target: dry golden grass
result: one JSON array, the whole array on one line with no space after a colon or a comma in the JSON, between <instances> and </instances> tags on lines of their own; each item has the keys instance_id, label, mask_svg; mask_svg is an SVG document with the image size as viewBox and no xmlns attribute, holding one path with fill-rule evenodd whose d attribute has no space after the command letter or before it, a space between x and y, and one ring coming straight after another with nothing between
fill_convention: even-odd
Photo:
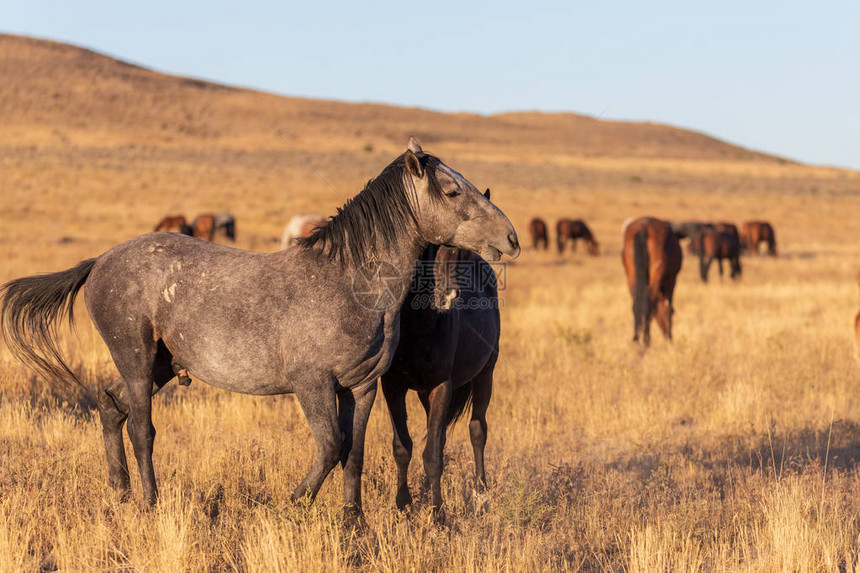
<instances>
[{"instance_id":1,"label":"dry golden grass","mask_svg":"<svg viewBox=\"0 0 860 573\"><path fill-rule=\"evenodd\" d=\"M151 227L166 213L229 210L237 216L240 247L273 251L284 222L298 210L331 211L398 153L413 128L432 150L492 195L521 230L532 216L581 216L590 222L604 250L599 258L528 251L507 269L502 348L489 415L488 492L473 491L471 448L462 422L450 434L443 485L448 512L446 526L433 525L422 499L408 516L395 511L391 430L380 395L368 431L363 497L371 534L351 539L340 531L341 471L334 470L312 508L294 507L286 500L312 460L314 445L300 409L292 397L262 398L224 393L197 381L188 389L171 385L155 398L155 461L163 498L153 511L117 501L107 487L100 428L94 412L66 401L0 349L0 571L45 569L183 571L403 570L852 571L860 570L860 371L851 358L859 248L855 219L860 210L860 174L786 163L660 126L590 125L588 119L522 114L489 118L289 99L239 90L199 87L130 67L127 74L149 78L126 85L112 62L49 45L0 36L4 87L0 104L10 128L0 132L0 280L67 268ZM701 284L688 257L676 293L675 343L668 345L658 336L644 355L630 343L633 322L619 258L621 222L643 213L671 218L770 219L776 228L781 258L746 258L742 281ZM65 355L95 388L116 375L107 352L82 312L76 334L64 333ZM269 116L337 192L331 190L254 116L256 109ZM416 446L411 483L420 484L423 417L414 399L409 407ZM75 107L42 107L53 75L61 101L78 93ZM11 62L41 62L25 81ZM558 155L584 129L592 131L554 163ZM87 92L90 73L104 82Z\"/></svg>"}]
</instances>

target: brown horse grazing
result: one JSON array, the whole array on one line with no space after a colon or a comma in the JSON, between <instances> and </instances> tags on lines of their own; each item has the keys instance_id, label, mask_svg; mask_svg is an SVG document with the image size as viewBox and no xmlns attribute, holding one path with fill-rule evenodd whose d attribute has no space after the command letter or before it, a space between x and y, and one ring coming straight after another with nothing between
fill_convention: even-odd
<instances>
[{"instance_id":1,"label":"brown horse grazing","mask_svg":"<svg viewBox=\"0 0 860 573\"><path fill-rule=\"evenodd\" d=\"M442 244L473 251L488 261L521 254L516 232L505 215L460 174L411 140L408 148L341 208L329 223L291 249L270 253L245 251L170 233L151 233L127 241L69 270L17 279L0 287L0 330L14 355L41 372L51 384L84 384L61 358L56 334L57 322L71 315L76 296L83 287L88 313L108 349L121 376L98 395L110 484L126 497L131 485L122 430L127 420L145 500L154 505L158 493L153 462L152 396L174 378L178 365L199 380L227 390L256 395L295 394L317 444L315 460L291 499L313 501L329 473L340 463L343 468L344 512L349 523L362 522L361 485L366 427L376 393L378 378L388 370L400 340L400 311L408 293L401 277L411 277L419 258L429 244Z\"/></svg>"},{"instance_id":2,"label":"brown horse grazing","mask_svg":"<svg viewBox=\"0 0 860 573\"><path fill-rule=\"evenodd\" d=\"M423 253L401 313L401 339L390 368L380 380L393 425L393 452L397 467L397 483L396 506L401 510L413 502L407 480L413 445L407 426L406 394L410 390L416 391L427 416L427 437L423 457L427 485L431 495L433 508L438 511L442 506L441 481L446 430L472 405L469 431L474 454L477 487L485 488L484 450L487 438L486 412L491 398L494 368L498 357L500 326L495 273L483 259L470 252L443 246L429 246Z\"/></svg>"},{"instance_id":3,"label":"brown horse grazing","mask_svg":"<svg viewBox=\"0 0 860 573\"><path fill-rule=\"evenodd\" d=\"M568 241L572 241L572 250L576 251L576 240L581 239L585 240L588 246L588 251L590 255L595 256L599 255L599 246L593 235L587 225L582 220L560 219L557 223L556 229L557 233L557 245L559 254L563 253L565 246Z\"/></svg>"},{"instance_id":4,"label":"brown horse grazing","mask_svg":"<svg viewBox=\"0 0 860 573\"><path fill-rule=\"evenodd\" d=\"M214 238L216 227L215 215L211 214L202 214L195 219L191 226L193 230L193 237L211 242Z\"/></svg>"},{"instance_id":5,"label":"brown horse grazing","mask_svg":"<svg viewBox=\"0 0 860 573\"><path fill-rule=\"evenodd\" d=\"M154 232L175 232L191 236L193 233L193 228L187 223L186 218L182 215L176 215L174 216L167 216L162 219L154 229Z\"/></svg>"},{"instance_id":6,"label":"brown horse grazing","mask_svg":"<svg viewBox=\"0 0 860 573\"><path fill-rule=\"evenodd\" d=\"M538 250L542 246L543 250L548 250L548 226L544 220L536 217L531 220L529 224L529 231L532 237L533 248Z\"/></svg>"},{"instance_id":7,"label":"brown horse grazing","mask_svg":"<svg viewBox=\"0 0 860 573\"><path fill-rule=\"evenodd\" d=\"M742 224L741 235L741 243L742 249L751 253L758 254L759 250L759 246L763 241L767 246L767 254L770 256L777 256L775 233L771 224L765 221L749 221Z\"/></svg>"},{"instance_id":8,"label":"brown horse grazing","mask_svg":"<svg viewBox=\"0 0 860 573\"><path fill-rule=\"evenodd\" d=\"M622 261L627 276L629 288L633 299L634 327L634 342L638 341L641 333L646 348L650 343L650 322L654 317L668 341L672 338L672 316L674 311L672 301L677 275L681 269L683 256L678 239L668 222L649 217L643 217L626 221L622 229L623 240Z\"/></svg>"},{"instance_id":9,"label":"brown horse grazing","mask_svg":"<svg viewBox=\"0 0 860 573\"><path fill-rule=\"evenodd\" d=\"M715 258L718 262L720 278L723 276L723 259L728 260L730 264L730 278L735 279L739 278L742 272L740 260L740 244L736 236L730 232L718 230L711 228L698 233L691 241L697 245L696 249L700 258L700 275L703 282L707 282L710 265Z\"/></svg>"}]
</instances>

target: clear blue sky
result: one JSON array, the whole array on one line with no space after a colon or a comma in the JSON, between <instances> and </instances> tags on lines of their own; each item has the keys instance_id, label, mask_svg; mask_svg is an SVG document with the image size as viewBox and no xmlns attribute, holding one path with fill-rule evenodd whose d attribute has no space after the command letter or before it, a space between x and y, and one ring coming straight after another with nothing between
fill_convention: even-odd
<instances>
[{"instance_id":1,"label":"clear blue sky","mask_svg":"<svg viewBox=\"0 0 860 573\"><path fill-rule=\"evenodd\" d=\"M723 0L719 2L628 2L502 1L469 6L439 1L300 2L220 1L167 2L0 0L2 30L75 43L158 70L285 94L355 101L374 101L452 111L495 112L513 110L572 111L614 119L647 120L697 129L737 144L807 162L860 168L860 1L842 0L826 3Z\"/></svg>"}]
</instances>

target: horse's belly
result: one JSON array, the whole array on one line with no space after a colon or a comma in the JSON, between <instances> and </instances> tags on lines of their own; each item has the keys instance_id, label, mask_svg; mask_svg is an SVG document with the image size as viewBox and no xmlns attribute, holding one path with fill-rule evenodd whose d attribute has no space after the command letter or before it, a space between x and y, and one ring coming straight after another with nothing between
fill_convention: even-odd
<instances>
[{"instance_id":1,"label":"horse's belly","mask_svg":"<svg viewBox=\"0 0 860 573\"><path fill-rule=\"evenodd\" d=\"M236 392L259 395L279 394L293 392L293 386L285 375L283 364L275 349L276 345L272 341L260 340L250 345L240 340L231 341L229 336L221 336L216 332L211 332L207 335L186 333L177 330L173 336L164 336L163 341L170 352L176 365L189 371L191 375L213 386Z\"/></svg>"}]
</instances>

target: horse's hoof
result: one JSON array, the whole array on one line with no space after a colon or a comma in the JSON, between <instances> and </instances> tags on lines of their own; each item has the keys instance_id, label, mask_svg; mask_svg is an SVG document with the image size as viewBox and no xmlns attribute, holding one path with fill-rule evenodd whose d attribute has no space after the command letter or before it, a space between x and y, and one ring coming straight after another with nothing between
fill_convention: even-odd
<instances>
[{"instance_id":1,"label":"horse's hoof","mask_svg":"<svg viewBox=\"0 0 860 573\"><path fill-rule=\"evenodd\" d=\"M409 508L412 504L412 499L411 494L407 489L399 491L397 495L395 500L397 509L403 511Z\"/></svg>"},{"instance_id":2,"label":"horse's hoof","mask_svg":"<svg viewBox=\"0 0 860 573\"><path fill-rule=\"evenodd\" d=\"M345 507L344 509L343 530L348 533L362 533L369 529L365 518L360 508L350 507Z\"/></svg>"},{"instance_id":3,"label":"horse's hoof","mask_svg":"<svg viewBox=\"0 0 860 573\"><path fill-rule=\"evenodd\" d=\"M443 506L431 506L430 510L432 522L437 526L441 526L443 527L448 525L447 521L447 513Z\"/></svg>"}]
</instances>

